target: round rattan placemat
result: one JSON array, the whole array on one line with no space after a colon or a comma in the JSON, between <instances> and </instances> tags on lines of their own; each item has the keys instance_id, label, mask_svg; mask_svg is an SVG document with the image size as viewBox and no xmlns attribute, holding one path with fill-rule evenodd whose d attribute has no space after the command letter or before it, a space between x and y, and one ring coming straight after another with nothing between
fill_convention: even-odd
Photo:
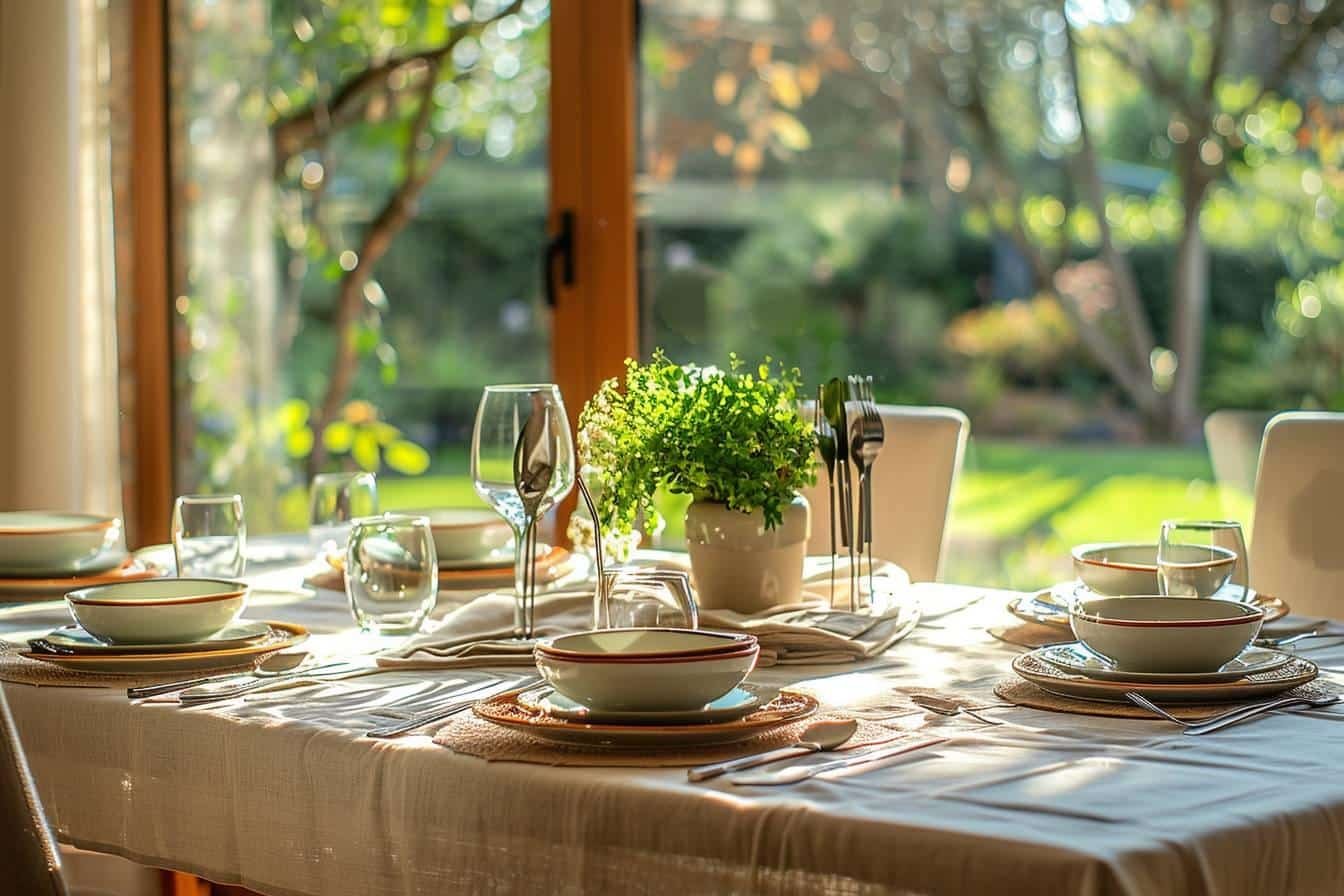
<instances>
[{"instance_id":1,"label":"round rattan placemat","mask_svg":"<svg viewBox=\"0 0 1344 896\"><path fill-rule=\"evenodd\" d=\"M1085 715L1162 721L1151 713L1131 704L1091 701L1054 694L1022 679L1004 679L995 685L994 692L1003 700L1020 706L1057 712ZM1162 707L1182 720L1196 721L1225 712L1236 707L1236 703L1212 704L1169 704ZM1337 693L1340 689L1323 681L1316 680L1276 696L1324 696Z\"/></svg>"}]
</instances>

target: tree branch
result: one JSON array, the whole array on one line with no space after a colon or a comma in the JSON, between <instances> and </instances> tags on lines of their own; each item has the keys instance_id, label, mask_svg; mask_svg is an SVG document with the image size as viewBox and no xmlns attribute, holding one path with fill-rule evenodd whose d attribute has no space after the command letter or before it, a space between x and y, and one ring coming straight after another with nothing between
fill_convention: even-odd
<instances>
[{"instance_id":1,"label":"tree branch","mask_svg":"<svg viewBox=\"0 0 1344 896\"><path fill-rule=\"evenodd\" d=\"M1297 39L1278 59L1265 77L1260 90L1254 99L1238 113L1243 114L1253 109L1268 95L1279 91L1317 40L1332 28L1344 23L1344 0L1333 0L1319 12L1309 25L1299 34Z\"/></svg>"}]
</instances>

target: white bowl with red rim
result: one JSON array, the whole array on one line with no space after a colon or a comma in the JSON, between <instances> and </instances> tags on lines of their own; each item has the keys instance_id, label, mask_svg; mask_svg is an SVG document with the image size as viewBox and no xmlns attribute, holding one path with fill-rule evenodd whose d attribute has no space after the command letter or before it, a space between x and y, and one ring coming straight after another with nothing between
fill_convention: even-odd
<instances>
[{"instance_id":1,"label":"white bowl with red rim","mask_svg":"<svg viewBox=\"0 0 1344 896\"><path fill-rule=\"evenodd\" d=\"M1090 650L1113 661L1120 670L1135 672L1170 673L1214 672L1243 652L1258 634L1264 615L1262 609L1230 601L1157 596L1131 596L1077 599L1070 608L1070 621L1074 633Z\"/></svg>"},{"instance_id":2,"label":"white bowl with red rim","mask_svg":"<svg viewBox=\"0 0 1344 896\"><path fill-rule=\"evenodd\" d=\"M196 578L169 578L118 583L75 590L66 595L67 604L76 622L88 633L109 644L178 644L199 641L217 633L234 622L245 608L249 587L246 583L231 580Z\"/></svg>"},{"instance_id":3,"label":"white bowl with red rim","mask_svg":"<svg viewBox=\"0 0 1344 896\"><path fill-rule=\"evenodd\" d=\"M1097 594L1110 596L1155 595L1159 593L1157 554L1159 545L1153 543L1097 543L1078 545L1071 551L1075 573L1086 587ZM1237 554L1223 547L1179 544L1170 546L1170 561L1180 565L1183 580L1191 583L1199 597L1210 597L1229 580L1236 568Z\"/></svg>"},{"instance_id":4,"label":"white bowl with red rim","mask_svg":"<svg viewBox=\"0 0 1344 896\"><path fill-rule=\"evenodd\" d=\"M629 711L663 711L694 710L713 702L743 682L754 666L761 650L754 636L674 629L613 629L562 636L540 642L533 652L537 667L548 683L562 694L593 709Z\"/></svg>"},{"instance_id":5,"label":"white bowl with red rim","mask_svg":"<svg viewBox=\"0 0 1344 896\"><path fill-rule=\"evenodd\" d=\"M125 555L121 549L122 524L120 518L93 514L39 511L0 511L0 575L21 577L68 576L102 571L118 564Z\"/></svg>"},{"instance_id":6,"label":"white bowl with red rim","mask_svg":"<svg viewBox=\"0 0 1344 896\"><path fill-rule=\"evenodd\" d=\"M428 519L439 563L486 559L496 552L512 547L514 534L506 521L491 509L484 507L448 507L403 511L411 515L423 516Z\"/></svg>"}]
</instances>

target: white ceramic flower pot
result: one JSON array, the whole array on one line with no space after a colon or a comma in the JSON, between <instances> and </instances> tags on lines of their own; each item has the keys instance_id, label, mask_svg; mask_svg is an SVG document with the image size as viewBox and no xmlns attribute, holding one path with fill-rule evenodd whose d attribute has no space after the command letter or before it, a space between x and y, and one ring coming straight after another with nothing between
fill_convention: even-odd
<instances>
[{"instance_id":1,"label":"white ceramic flower pot","mask_svg":"<svg viewBox=\"0 0 1344 896\"><path fill-rule=\"evenodd\" d=\"M783 509L782 523L772 529L765 529L762 511L748 514L732 510L719 503L696 501L691 504L686 515L686 535L698 605L705 609L726 609L746 613L754 613L776 605L797 602L801 594L803 566L810 529L810 512L806 500L800 496Z\"/></svg>"}]
</instances>

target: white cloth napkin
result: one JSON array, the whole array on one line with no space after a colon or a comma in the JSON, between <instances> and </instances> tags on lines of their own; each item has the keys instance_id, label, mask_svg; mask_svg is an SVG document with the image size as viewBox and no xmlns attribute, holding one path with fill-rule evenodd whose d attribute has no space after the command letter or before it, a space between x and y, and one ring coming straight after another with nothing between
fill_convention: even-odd
<instances>
[{"instance_id":1,"label":"white cloth napkin","mask_svg":"<svg viewBox=\"0 0 1344 896\"><path fill-rule=\"evenodd\" d=\"M874 570L875 589L890 601L891 609L881 614L853 613L831 607L829 558L822 564L809 563L803 603L776 607L754 616L723 610L700 610L700 625L707 630L747 631L756 636L762 649L757 666L784 664L828 664L853 662L875 656L909 633L919 618L913 602L896 599L909 583L908 576L896 565L879 561ZM448 615L436 629L412 638L400 649L378 657L379 665L407 668L467 668L481 666L532 666L532 642L512 640L515 599L511 594L491 593L476 599ZM591 629L594 613L592 590L558 592L537 596L534 621L537 638ZM837 567L836 593L841 603L848 601L846 560Z\"/></svg>"}]
</instances>

